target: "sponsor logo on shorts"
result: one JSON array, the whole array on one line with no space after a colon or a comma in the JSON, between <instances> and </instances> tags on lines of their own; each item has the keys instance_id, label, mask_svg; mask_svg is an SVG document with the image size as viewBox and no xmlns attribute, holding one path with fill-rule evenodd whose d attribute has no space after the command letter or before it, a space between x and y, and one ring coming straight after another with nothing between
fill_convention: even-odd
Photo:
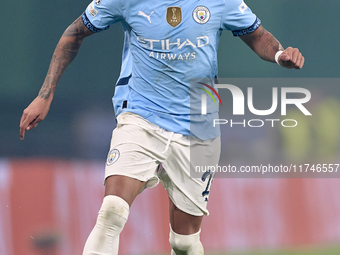
<instances>
[{"instance_id":1,"label":"sponsor logo on shorts","mask_svg":"<svg viewBox=\"0 0 340 255\"><path fill-rule=\"evenodd\" d=\"M193 17L196 22L200 24L204 24L208 22L210 18L210 12L208 8L204 6L197 6L193 12Z\"/></svg>"},{"instance_id":2,"label":"sponsor logo on shorts","mask_svg":"<svg viewBox=\"0 0 340 255\"><path fill-rule=\"evenodd\" d=\"M120 154L119 150L115 149L111 150L108 154L107 161L107 166L109 166L115 163L119 158Z\"/></svg>"}]
</instances>

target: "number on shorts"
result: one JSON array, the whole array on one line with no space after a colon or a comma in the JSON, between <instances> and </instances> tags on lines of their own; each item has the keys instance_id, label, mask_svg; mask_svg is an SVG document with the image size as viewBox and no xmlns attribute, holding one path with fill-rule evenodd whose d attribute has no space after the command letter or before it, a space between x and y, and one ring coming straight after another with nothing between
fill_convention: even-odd
<instances>
[{"instance_id":1,"label":"number on shorts","mask_svg":"<svg viewBox=\"0 0 340 255\"><path fill-rule=\"evenodd\" d=\"M208 177L209 177L209 178L205 191L202 192L202 196L205 197L203 196L208 196L210 192L210 189L211 185L214 175L215 174L211 172L211 170L210 170L206 172L205 172L202 177L201 179L204 183ZM205 201L208 201L208 198L205 198Z\"/></svg>"}]
</instances>

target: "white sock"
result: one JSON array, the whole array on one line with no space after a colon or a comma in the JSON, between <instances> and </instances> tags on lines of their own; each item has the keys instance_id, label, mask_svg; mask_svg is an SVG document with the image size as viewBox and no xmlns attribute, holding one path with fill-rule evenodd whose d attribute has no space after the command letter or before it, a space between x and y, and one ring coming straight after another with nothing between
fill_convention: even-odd
<instances>
[{"instance_id":1,"label":"white sock","mask_svg":"<svg viewBox=\"0 0 340 255\"><path fill-rule=\"evenodd\" d=\"M176 233L171 229L170 232L170 238L169 240L172 248L171 255L204 255L204 251L202 243L200 241L200 231L194 234L190 235L180 235Z\"/></svg>"},{"instance_id":2,"label":"white sock","mask_svg":"<svg viewBox=\"0 0 340 255\"><path fill-rule=\"evenodd\" d=\"M129 213L129 207L128 203L121 198L117 196L108 195L104 199L101 208L98 214L96 225L90 234L88 238L84 248L83 255L118 255L119 240L119 236L124 227L128 217Z\"/></svg>"}]
</instances>

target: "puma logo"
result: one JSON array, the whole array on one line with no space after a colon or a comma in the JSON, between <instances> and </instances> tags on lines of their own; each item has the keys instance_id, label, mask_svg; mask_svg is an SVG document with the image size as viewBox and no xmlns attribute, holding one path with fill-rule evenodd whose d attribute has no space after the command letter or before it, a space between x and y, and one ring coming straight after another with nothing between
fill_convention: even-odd
<instances>
[{"instance_id":1,"label":"puma logo","mask_svg":"<svg viewBox=\"0 0 340 255\"><path fill-rule=\"evenodd\" d=\"M154 12L153 10L150 14L150 15L146 15L143 11L139 11L138 14L139 15L146 17L149 21L151 24L151 19L150 18L151 16Z\"/></svg>"}]
</instances>

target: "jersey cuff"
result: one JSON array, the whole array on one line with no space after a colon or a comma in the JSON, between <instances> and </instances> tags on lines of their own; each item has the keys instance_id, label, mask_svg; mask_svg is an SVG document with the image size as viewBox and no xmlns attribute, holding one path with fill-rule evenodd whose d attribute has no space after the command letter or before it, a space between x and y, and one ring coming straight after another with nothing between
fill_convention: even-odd
<instances>
[{"instance_id":1,"label":"jersey cuff","mask_svg":"<svg viewBox=\"0 0 340 255\"><path fill-rule=\"evenodd\" d=\"M240 30L236 30L232 31L233 35L236 36L240 36L248 34L253 32L258 28L260 27L261 23L262 23L260 19L256 17L256 19L254 23L249 27L245 29Z\"/></svg>"},{"instance_id":2,"label":"jersey cuff","mask_svg":"<svg viewBox=\"0 0 340 255\"><path fill-rule=\"evenodd\" d=\"M85 12L83 12L82 16L82 20L85 26L91 31L95 33L98 32L105 30L109 28L109 26L107 26L101 29L94 26L88 18L86 14L86 10Z\"/></svg>"}]
</instances>

